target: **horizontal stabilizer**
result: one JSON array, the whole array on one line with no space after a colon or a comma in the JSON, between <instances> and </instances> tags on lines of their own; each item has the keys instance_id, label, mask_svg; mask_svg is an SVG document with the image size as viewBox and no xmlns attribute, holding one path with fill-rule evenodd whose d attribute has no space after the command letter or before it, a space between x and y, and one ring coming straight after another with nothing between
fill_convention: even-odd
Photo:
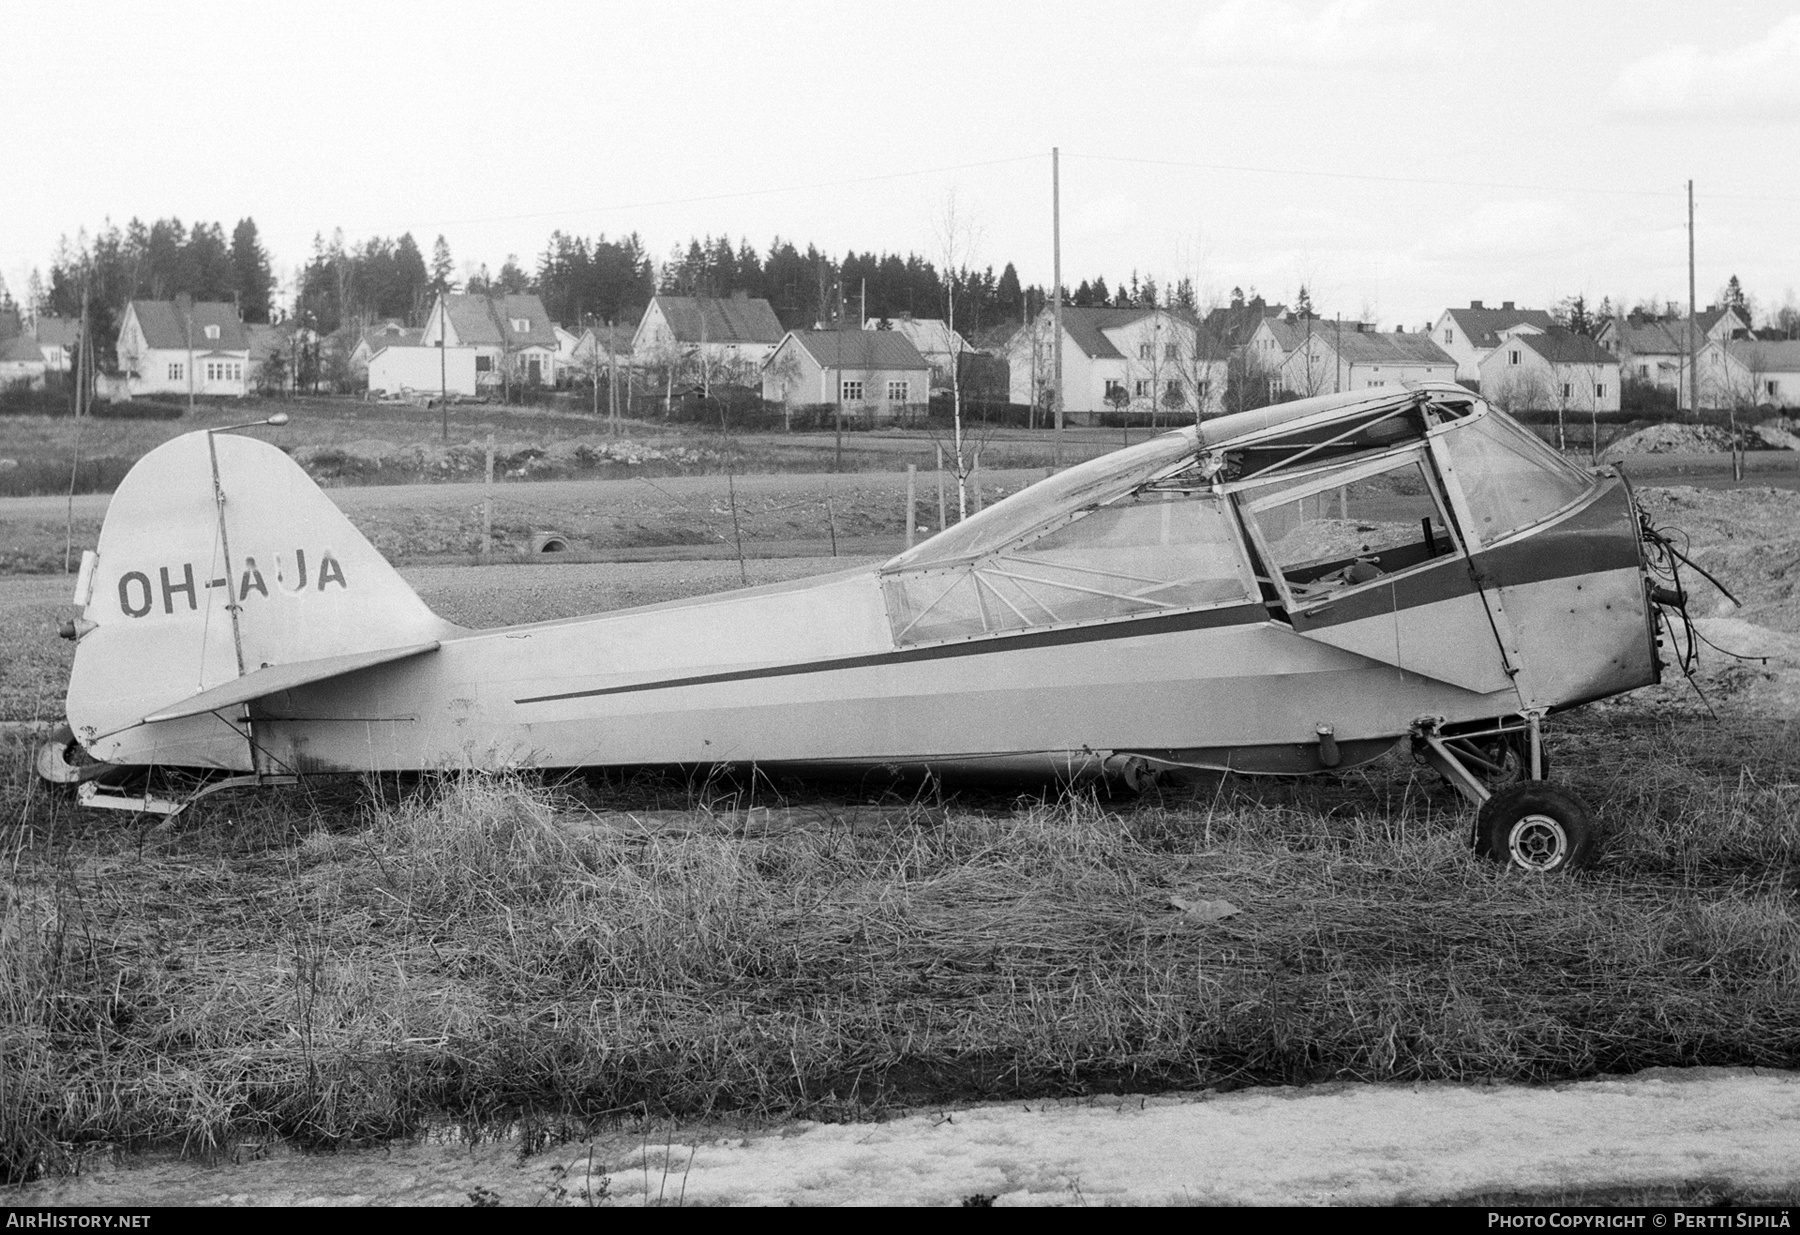
<instances>
[{"instance_id":1,"label":"horizontal stabilizer","mask_svg":"<svg viewBox=\"0 0 1800 1235\"><path fill-rule=\"evenodd\" d=\"M216 711L308 684L435 651L441 644L434 640L414 645L353 653L265 667L207 690L145 717L145 723L173 720Z\"/></svg>"}]
</instances>

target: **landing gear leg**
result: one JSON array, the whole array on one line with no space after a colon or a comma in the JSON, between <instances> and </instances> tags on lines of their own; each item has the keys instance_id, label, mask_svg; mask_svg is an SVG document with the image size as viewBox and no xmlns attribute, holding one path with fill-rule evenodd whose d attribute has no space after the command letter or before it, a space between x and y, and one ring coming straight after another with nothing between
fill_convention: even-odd
<instances>
[{"instance_id":1,"label":"landing gear leg","mask_svg":"<svg viewBox=\"0 0 1800 1235\"><path fill-rule=\"evenodd\" d=\"M1595 828L1586 806L1576 795L1540 780L1548 764L1542 747L1541 713L1528 714L1528 760L1531 779L1495 790L1464 763L1455 747L1441 735L1441 723L1432 718L1415 723L1413 734L1416 751L1477 809L1472 840L1477 852L1523 870L1542 873L1570 870L1584 864L1593 856Z\"/></svg>"}]
</instances>

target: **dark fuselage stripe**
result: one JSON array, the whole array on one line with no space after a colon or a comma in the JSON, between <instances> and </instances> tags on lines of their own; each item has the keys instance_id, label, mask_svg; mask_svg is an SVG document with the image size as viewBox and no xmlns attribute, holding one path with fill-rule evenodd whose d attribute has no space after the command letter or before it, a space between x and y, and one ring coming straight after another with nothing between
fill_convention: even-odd
<instances>
[{"instance_id":1,"label":"dark fuselage stripe","mask_svg":"<svg viewBox=\"0 0 1800 1235\"><path fill-rule=\"evenodd\" d=\"M518 704L538 703L974 656L1265 622L1270 616L1263 604L1244 605L1121 621L1092 626L975 639L959 643L842 658L654 681L517 699ZM1598 495L1589 505L1557 523L1506 546L1478 553L1473 560L1489 584L1513 586L1637 566L1636 526L1622 487ZM1293 625L1298 634L1477 592L1468 558L1445 559L1440 567L1393 579L1391 587L1369 587L1315 612L1293 614Z\"/></svg>"},{"instance_id":2,"label":"dark fuselage stripe","mask_svg":"<svg viewBox=\"0 0 1800 1235\"><path fill-rule=\"evenodd\" d=\"M1262 604L1245 604L1223 608L1122 621L1100 625L1039 632L859 656L653 681L519 699L518 704L535 703L854 669L960 657L997 654L1036 648L1141 637L1183 631L1265 622L1269 615Z\"/></svg>"}]
</instances>

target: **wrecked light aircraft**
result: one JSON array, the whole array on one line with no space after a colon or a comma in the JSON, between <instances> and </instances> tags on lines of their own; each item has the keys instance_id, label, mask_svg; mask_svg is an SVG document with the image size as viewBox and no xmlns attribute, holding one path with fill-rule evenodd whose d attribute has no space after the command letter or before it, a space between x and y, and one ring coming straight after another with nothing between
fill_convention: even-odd
<instances>
[{"instance_id":1,"label":"wrecked light aircraft","mask_svg":"<svg viewBox=\"0 0 1800 1235\"><path fill-rule=\"evenodd\" d=\"M1140 777L1177 767L1288 775L1354 767L1405 740L1479 808L1476 843L1492 856L1535 870L1579 864L1591 846L1591 822L1578 798L1545 783L1540 724L1547 715L1659 680L1657 619L1636 506L1623 476L1583 471L1461 386L1436 385L1303 399L1188 426L1055 474L872 568L585 617L489 630L463 629L435 615L295 463L272 444L216 430L183 435L146 454L115 492L96 551L84 555L74 601L82 607L64 731L40 752L40 769L96 806L173 811L182 804L115 787L129 769L211 769L215 787L288 782L310 774L428 769L753 764L815 774L867 769Z\"/></svg>"}]
</instances>

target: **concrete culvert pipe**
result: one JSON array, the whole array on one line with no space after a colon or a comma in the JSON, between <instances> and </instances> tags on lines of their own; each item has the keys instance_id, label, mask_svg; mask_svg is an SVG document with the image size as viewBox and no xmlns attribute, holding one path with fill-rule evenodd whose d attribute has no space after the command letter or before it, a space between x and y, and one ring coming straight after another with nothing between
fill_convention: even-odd
<instances>
[{"instance_id":1,"label":"concrete culvert pipe","mask_svg":"<svg viewBox=\"0 0 1800 1235\"><path fill-rule=\"evenodd\" d=\"M531 551L535 554L567 552L571 546L567 537L558 532L541 532L533 534Z\"/></svg>"}]
</instances>

